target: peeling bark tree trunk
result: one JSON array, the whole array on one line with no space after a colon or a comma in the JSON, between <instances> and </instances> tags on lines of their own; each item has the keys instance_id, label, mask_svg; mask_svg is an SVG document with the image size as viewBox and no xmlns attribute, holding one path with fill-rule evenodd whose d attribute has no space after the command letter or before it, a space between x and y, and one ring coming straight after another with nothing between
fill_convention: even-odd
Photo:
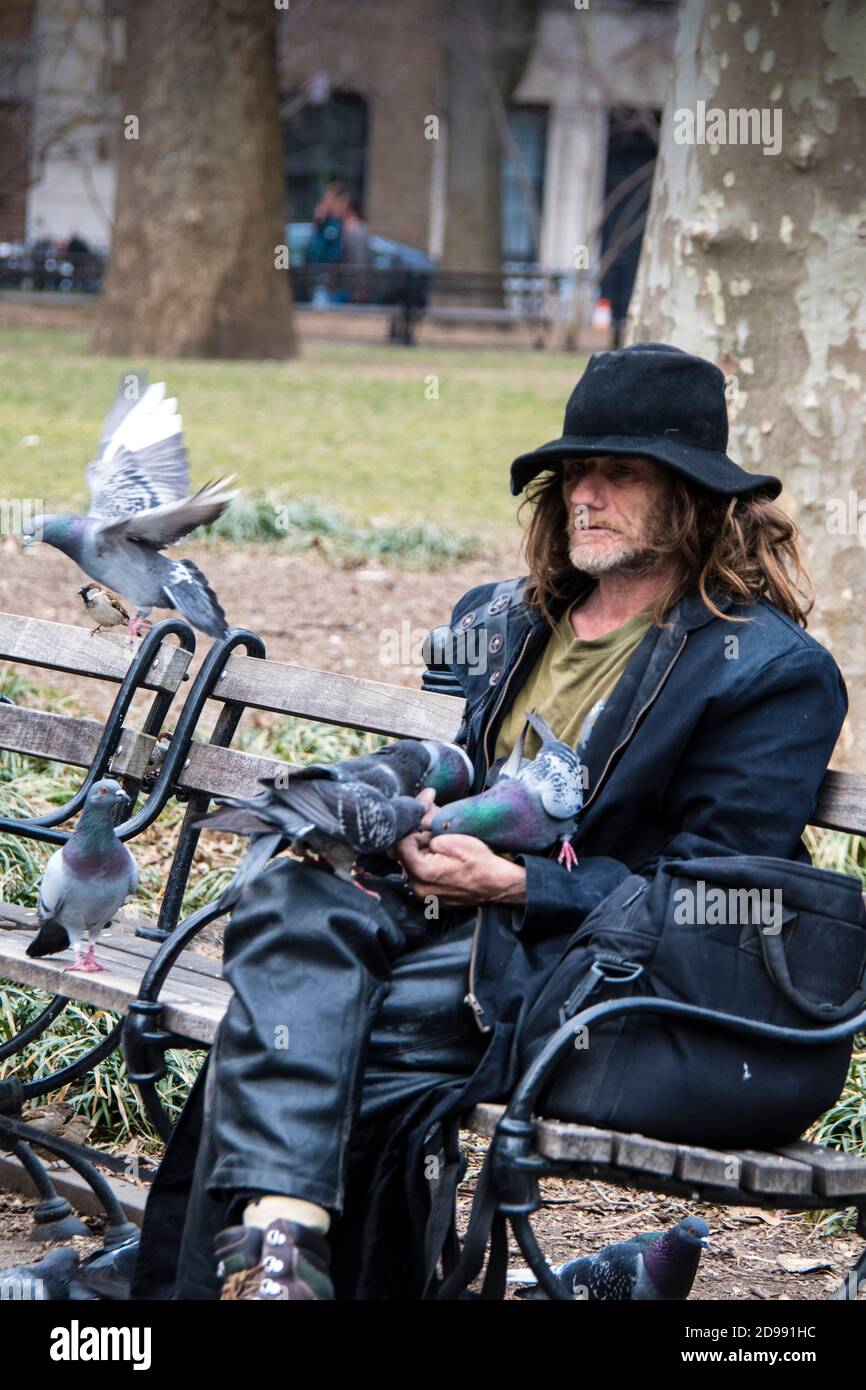
<instances>
[{"instance_id":1,"label":"peeling bark tree trunk","mask_svg":"<svg viewBox=\"0 0 866 1390\"><path fill-rule=\"evenodd\" d=\"M179 357L286 358L296 351L288 270L275 268L275 247L284 242L284 196L278 110L275 6L246 0L149 0L128 5L124 117L137 116L139 139L120 138L115 223L109 270L92 346L97 351Z\"/></svg>"},{"instance_id":2,"label":"peeling bark tree trunk","mask_svg":"<svg viewBox=\"0 0 866 1390\"><path fill-rule=\"evenodd\" d=\"M817 592L809 630L830 646L847 679L852 707L833 762L861 770L866 736L866 642L862 636L866 603L866 416L863 397L866 367L866 8L842 0L793 6L781 0L688 0L681 10L672 88L665 114L647 231L629 313L629 340L670 342L716 361L734 381L730 393L731 453L745 468L778 474L787 484L781 502L800 524ZM753 108L782 111L781 152L765 156L761 145L679 144L673 138L676 111L696 111L699 100L724 111Z\"/></svg>"},{"instance_id":3,"label":"peeling bark tree trunk","mask_svg":"<svg viewBox=\"0 0 866 1390\"><path fill-rule=\"evenodd\" d=\"M448 130L446 194L447 212L445 236L441 264L446 269L500 272L502 262L502 184L503 132L507 103L522 75L531 49L539 10L539 0L447 0L445 15L445 47Z\"/></svg>"}]
</instances>

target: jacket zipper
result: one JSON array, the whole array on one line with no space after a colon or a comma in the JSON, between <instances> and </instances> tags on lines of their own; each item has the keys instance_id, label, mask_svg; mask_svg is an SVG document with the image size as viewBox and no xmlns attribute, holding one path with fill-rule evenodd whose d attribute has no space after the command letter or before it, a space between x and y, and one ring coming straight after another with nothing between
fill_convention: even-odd
<instances>
[{"instance_id":1,"label":"jacket zipper","mask_svg":"<svg viewBox=\"0 0 866 1390\"><path fill-rule=\"evenodd\" d=\"M671 659L650 697L637 713L629 729L624 737L614 748L610 754L591 794L583 804L580 814L583 814L598 794L615 757L630 741L640 720L645 712L654 702L666 681L672 669L682 652L687 640L687 634L684 634L679 647Z\"/></svg>"},{"instance_id":2,"label":"jacket zipper","mask_svg":"<svg viewBox=\"0 0 866 1390\"><path fill-rule=\"evenodd\" d=\"M490 1025L485 1025L483 1021L483 1008L474 991L475 985L475 976L478 939L482 916L482 909L478 908L476 916L476 922L473 934L469 967L468 983L469 989L463 1000L472 1011L476 1023L480 1031L485 1034L491 1031Z\"/></svg>"}]
</instances>

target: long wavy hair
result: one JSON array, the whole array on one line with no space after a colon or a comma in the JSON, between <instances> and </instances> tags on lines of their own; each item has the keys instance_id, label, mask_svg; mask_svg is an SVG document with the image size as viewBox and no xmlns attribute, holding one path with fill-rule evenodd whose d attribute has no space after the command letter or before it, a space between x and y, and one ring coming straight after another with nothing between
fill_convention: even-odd
<instances>
[{"instance_id":1,"label":"long wavy hair","mask_svg":"<svg viewBox=\"0 0 866 1390\"><path fill-rule=\"evenodd\" d=\"M801 557L796 524L782 509L760 492L732 498L714 495L671 472L669 494L650 522L647 549L675 561L670 578L653 607L653 622L663 627L665 615L686 593L697 590L710 612L729 621L747 621L731 612L722 613L713 598L725 594L745 605L764 597L805 629L813 601L812 579ZM562 470L531 482L521 507L532 506L523 546L530 576L525 595L527 606L541 611L553 627L551 604L568 596L577 573L569 554L568 515L562 492Z\"/></svg>"}]
</instances>

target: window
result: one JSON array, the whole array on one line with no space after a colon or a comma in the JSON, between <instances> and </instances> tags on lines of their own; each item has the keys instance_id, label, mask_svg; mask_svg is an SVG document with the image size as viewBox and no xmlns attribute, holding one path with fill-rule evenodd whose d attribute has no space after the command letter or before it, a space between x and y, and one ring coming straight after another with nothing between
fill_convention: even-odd
<instances>
[{"instance_id":1,"label":"window","mask_svg":"<svg viewBox=\"0 0 866 1390\"><path fill-rule=\"evenodd\" d=\"M502 195L502 240L504 261L536 262L538 257L548 115L547 108L535 106L518 106L508 110L509 139L503 154Z\"/></svg>"},{"instance_id":2,"label":"window","mask_svg":"<svg viewBox=\"0 0 866 1390\"><path fill-rule=\"evenodd\" d=\"M363 204L366 174L367 128L367 102L361 97L353 93L335 92L325 101L318 104L308 101L283 121L284 171L287 191L288 217L289 221L310 221L320 193L328 182L335 179L343 180ZM286 96L283 105L292 108L291 96Z\"/></svg>"}]
</instances>

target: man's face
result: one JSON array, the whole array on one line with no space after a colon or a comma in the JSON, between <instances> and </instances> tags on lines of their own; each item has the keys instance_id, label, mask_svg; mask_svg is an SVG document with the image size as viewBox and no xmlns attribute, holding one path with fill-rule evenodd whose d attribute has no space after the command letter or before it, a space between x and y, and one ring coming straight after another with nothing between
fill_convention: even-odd
<instances>
[{"instance_id":1,"label":"man's face","mask_svg":"<svg viewBox=\"0 0 866 1390\"><path fill-rule=\"evenodd\" d=\"M566 460L563 467L563 497L566 508L570 559L578 569L593 576L616 571L634 573L650 572L660 561L652 546L663 533L667 499L670 491L670 475L664 467L642 457L595 456L587 459Z\"/></svg>"}]
</instances>

